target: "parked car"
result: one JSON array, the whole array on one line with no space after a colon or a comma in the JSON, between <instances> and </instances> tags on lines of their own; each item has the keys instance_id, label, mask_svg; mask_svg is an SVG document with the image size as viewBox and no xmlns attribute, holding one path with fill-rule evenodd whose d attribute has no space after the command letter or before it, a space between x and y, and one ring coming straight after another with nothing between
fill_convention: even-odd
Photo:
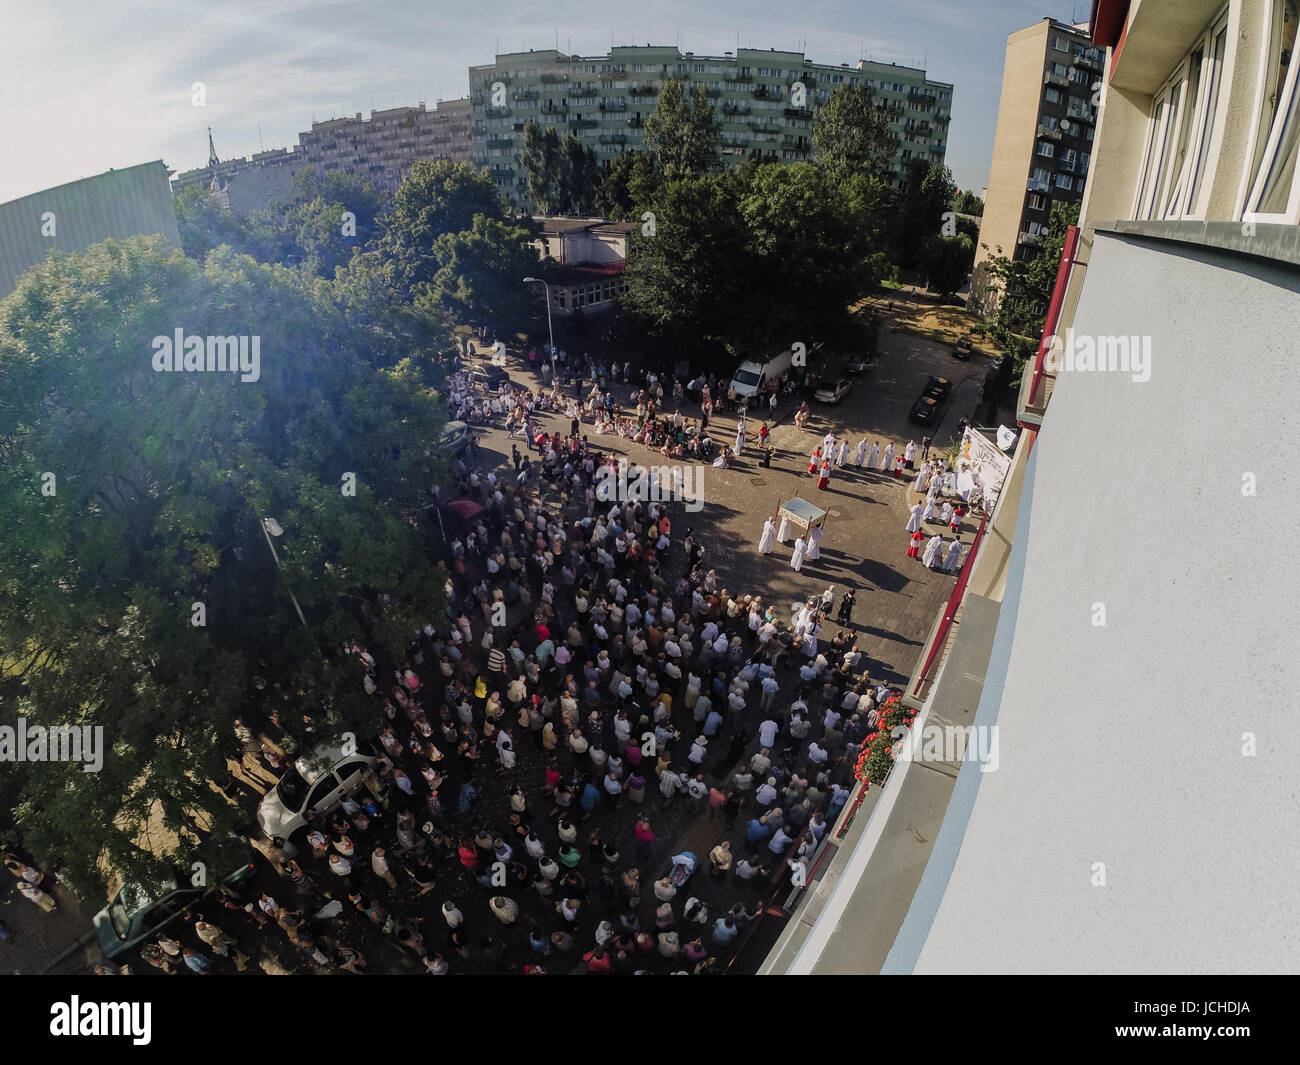
<instances>
[{"instance_id":1,"label":"parked car","mask_svg":"<svg viewBox=\"0 0 1300 1065\"><path fill-rule=\"evenodd\" d=\"M469 380L474 384L482 387L490 393L498 393L501 389L502 385L510 382L510 375L504 368L487 363L470 366L468 373Z\"/></svg>"},{"instance_id":2,"label":"parked car","mask_svg":"<svg viewBox=\"0 0 1300 1065\"><path fill-rule=\"evenodd\" d=\"M921 395L932 397L941 403L947 398L951 389L951 380L936 376L931 376L927 381Z\"/></svg>"},{"instance_id":3,"label":"parked car","mask_svg":"<svg viewBox=\"0 0 1300 1065\"><path fill-rule=\"evenodd\" d=\"M248 841L234 836L214 847L212 859L223 872L217 881L199 887L192 884L190 871L173 870L154 883L127 881L112 897L106 907L94 916L93 925L104 956L111 961L138 946L181 917L184 911L196 905L222 885L235 888L252 878L256 870L256 861Z\"/></svg>"},{"instance_id":4,"label":"parked car","mask_svg":"<svg viewBox=\"0 0 1300 1065\"><path fill-rule=\"evenodd\" d=\"M839 378L830 380L818 386L813 397L820 402L830 404L839 403L848 393L852 387L852 382L846 378Z\"/></svg>"},{"instance_id":5,"label":"parked car","mask_svg":"<svg viewBox=\"0 0 1300 1065\"><path fill-rule=\"evenodd\" d=\"M973 350L973 339L970 335L959 338L952 348L952 355L957 358L965 360L971 357Z\"/></svg>"},{"instance_id":6,"label":"parked car","mask_svg":"<svg viewBox=\"0 0 1300 1065\"><path fill-rule=\"evenodd\" d=\"M929 425L934 423L937 418L941 405L936 399L927 395L922 395L914 403L909 414L909 419L917 424Z\"/></svg>"},{"instance_id":7,"label":"parked car","mask_svg":"<svg viewBox=\"0 0 1300 1065\"><path fill-rule=\"evenodd\" d=\"M877 355L866 353L847 356L845 366L845 372L854 375L861 375L869 372L876 367L878 360Z\"/></svg>"},{"instance_id":8,"label":"parked car","mask_svg":"<svg viewBox=\"0 0 1300 1065\"><path fill-rule=\"evenodd\" d=\"M462 454L468 447L473 437L473 430L465 422L452 420L446 423L439 441L439 450L456 455Z\"/></svg>"},{"instance_id":9,"label":"parked car","mask_svg":"<svg viewBox=\"0 0 1300 1065\"><path fill-rule=\"evenodd\" d=\"M259 824L268 837L281 836L287 838L306 825L305 812L310 807L323 814L330 812L361 785L365 771L376 763L375 757L361 751L346 755L339 746L321 745L309 754L298 758L260 802L257 815Z\"/></svg>"}]
</instances>

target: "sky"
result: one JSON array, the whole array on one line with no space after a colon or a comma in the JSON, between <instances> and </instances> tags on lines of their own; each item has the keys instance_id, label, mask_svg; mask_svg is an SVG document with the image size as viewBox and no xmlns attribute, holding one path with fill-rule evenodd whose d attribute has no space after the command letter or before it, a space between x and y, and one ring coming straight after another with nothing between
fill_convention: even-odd
<instances>
[{"instance_id":1,"label":"sky","mask_svg":"<svg viewBox=\"0 0 1300 1065\"><path fill-rule=\"evenodd\" d=\"M1091 0L709 0L633 0L449 3L445 0L152 0L118 0L101 6L78 0L3 0L0 17L0 203L114 168L161 159L174 171L206 165L209 125L221 159L294 144L313 121L468 94L468 66L491 63L498 52L555 48L583 55L607 54L610 44L679 44L698 54L720 54L739 46L803 51L813 61L838 65L863 58L923 67L931 78L956 85L946 160L960 188L978 191L987 182L1007 34L1049 16L1068 21L1088 18ZM195 105L194 82L203 82L204 106Z\"/></svg>"}]
</instances>

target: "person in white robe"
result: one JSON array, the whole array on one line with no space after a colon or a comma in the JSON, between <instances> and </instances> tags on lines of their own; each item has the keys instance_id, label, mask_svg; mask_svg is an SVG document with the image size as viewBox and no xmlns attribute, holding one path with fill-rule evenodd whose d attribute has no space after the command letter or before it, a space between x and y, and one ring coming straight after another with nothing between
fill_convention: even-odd
<instances>
[{"instance_id":1,"label":"person in white robe","mask_svg":"<svg viewBox=\"0 0 1300 1065\"><path fill-rule=\"evenodd\" d=\"M734 453L737 457L742 453L746 440L746 428L743 420L737 426L735 440Z\"/></svg>"},{"instance_id":2,"label":"person in white robe","mask_svg":"<svg viewBox=\"0 0 1300 1065\"><path fill-rule=\"evenodd\" d=\"M791 532L791 524L788 516L782 514L776 538L777 542L784 543L790 538Z\"/></svg>"},{"instance_id":3,"label":"person in white robe","mask_svg":"<svg viewBox=\"0 0 1300 1065\"><path fill-rule=\"evenodd\" d=\"M904 451L905 462L910 465L912 463L917 450L917 446L915 441L909 441Z\"/></svg>"},{"instance_id":4,"label":"person in white robe","mask_svg":"<svg viewBox=\"0 0 1300 1065\"><path fill-rule=\"evenodd\" d=\"M940 512L939 523L945 525L950 524L953 512L953 507L950 501L945 501Z\"/></svg>"},{"instance_id":5,"label":"person in white robe","mask_svg":"<svg viewBox=\"0 0 1300 1065\"><path fill-rule=\"evenodd\" d=\"M840 442L835 463L836 467L843 467L846 463L849 452L849 444L847 438Z\"/></svg>"},{"instance_id":6,"label":"person in white robe","mask_svg":"<svg viewBox=\"0 0 1300 1065\"><path fill-rule=\"evenodd\" d=\"M910 508L910 515L906 525L906 531L910 534L919 530L922 519L922 504L916 503Z\"/></svg>"},{"instance_id":7,"label":"person in white robe","mask_svg":"<svg viewBox=\"0 0 1300 1065\"><path fill-rule=\"evenodd\" d=\"M820 559L820 552L819 547L824 531L822 527L819 526L810 531L808 538L808 548L805 556L807 560L816 560Z\"/></svg>"},{"instance_id":8,"label":"person in white robe","mask_svg":"<svg viewBox=\"0 0 1300 1065\"><path fill-rule=\"evenodd\" d=\"M877 467L880 453L880 447L877 441L872 447L867 462L867 467L873 469Z\"/></svg>"},{"instance_id":9,"label":"person in white robe","mask_svg":"<svg viewBox=\"0 0 1300 1065\"><path fill-rule=\"evenodd\" d=\"M803 635L802 649L804 654L811 660L817 656L818 636L822 628L820 624L815 623L808 626Z\"/></svg>"},{"instance_id":10,"label":"person in white robe","mask_svg":"<svg viewBox=\"0 0 1300 1065\"><path fill-rule=\"evenodd\" d=\"M935 517L935 504L933 498L928 498L921 516L921 522L926 523L932 522Z\"/></svg>"},{"instance_id":11,"label":"person in white robe","mask_svg":"<svg viewBox=\"0 0 1300 1065\"><path fill-rule=\"evenodd\" d=\"M857 446L854 462L856 466L861 467L864 465L868 450L868 441L864 437Z\"/></svg>"},{"instance_id":12,"label":"person in white robe","mask_svg":"<svg viewBox=\"0 0 1300 1065\"><path fill-rule=\"evenodd\" d=\"M759 552L763 554L769 554L773 553L775 540L776 528L776 524L773 518L769 518L765 522L758 547Z\"/></svg>"},{"instance_id":13,"label":"person in white robe","mask_svg":"<svg viewBox=\"0 0 1300 1065\"><path fill-rule=\"evenodd\" d=\"M926 495L927 501L933 503L938 497L940 485L940 477L936 474L931 477L930 485L927 490Z\"/></svg>"},{"instance_id":14,"label":"person in white robe","mask_svg":"<svg viewBox=\"0 0 1300 1065\"><path fill-rule=\"evenodd\" d=\"M920 469L912 487L913 492L924 495L929 474L929 466L926 462Z\"/></svg>"},{"instance_id":15,"label":"person in white robe","mask_svg":"<svg viewBox=\"0 0 1300 1065\"><path fill-rule=\"evenodd\" d=\"M941 535L934 535L928 543L922 557L922 562L927 568L931 568L938 564L942 555L943 549L943 541Z\"/></svg>"},{"instance_id":16,"label":"person in white robe","mask_svg":"<svg viewBox=\"0 0 1300 1065\"><path fill-rule=\"evenodd\" d=\"M796 572L800 571L806 554L806 542L802 537L796 540L790 565Z\"/></svg>"},{"instance_id":17,"label":"person in white robe","mask_svg":"<svg viewBox=\"0 0 1300 1065\"><path fill-rule=\"evenodd\" d=\"M947 572L952 573L956 573L960 570L962 551L962 545L960 540L954 540L949 547L947 554L943 561L942 568Z\"/></svg>"},{"instance_id":18,"label":"person in white robe","mask_svg":"<svg viewBox=\"0 0 1300 1065\"><path fill-rule=\"evenodd\" d=\"M886 472L892 471L894 455L894 447L891 441L886 447L883 454L880 470Z\"/></svg>"}]
</instances>

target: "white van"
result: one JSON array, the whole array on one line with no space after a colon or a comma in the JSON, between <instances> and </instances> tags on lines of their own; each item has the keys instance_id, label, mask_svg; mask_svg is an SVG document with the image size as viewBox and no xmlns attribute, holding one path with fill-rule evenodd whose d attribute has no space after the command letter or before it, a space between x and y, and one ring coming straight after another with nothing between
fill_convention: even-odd
<instances>
[{"instance_id":1,"label":"white van","mask_svg":"<svg viewBox=\"0 0 1300 1065\"><path fill-rule=\"evenodd\" d=\"M743 361L733 376L729 388L734 390L738 397L750 397L756 394L772 380L777 379L790 370L793 364L793 349L788 349L762 362L751 360Z\"/></svg>"}]
</instances>

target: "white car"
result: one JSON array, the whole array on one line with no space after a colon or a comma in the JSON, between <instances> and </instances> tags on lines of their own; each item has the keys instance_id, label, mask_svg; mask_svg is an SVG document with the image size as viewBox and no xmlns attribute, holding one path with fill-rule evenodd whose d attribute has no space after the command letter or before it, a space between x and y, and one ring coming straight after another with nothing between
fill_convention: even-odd
<instances>
[{"instance_id":1,"label":"white car","mask_svg":"<svg viewBox=\"0 0 1300 1065\"><path fill-rule=\"evenodd\" d=\"M376 763L376 759L360 751L348 755L338 746L322 745L307 755L300 757L286 770L277 783L263 798L258 808L258 823L268 837L280 836L288 839L292 833L306 825L305 811L310 807L322 814L330 812L361 785L365 771Z\"/></svg>"}]
</instances>

